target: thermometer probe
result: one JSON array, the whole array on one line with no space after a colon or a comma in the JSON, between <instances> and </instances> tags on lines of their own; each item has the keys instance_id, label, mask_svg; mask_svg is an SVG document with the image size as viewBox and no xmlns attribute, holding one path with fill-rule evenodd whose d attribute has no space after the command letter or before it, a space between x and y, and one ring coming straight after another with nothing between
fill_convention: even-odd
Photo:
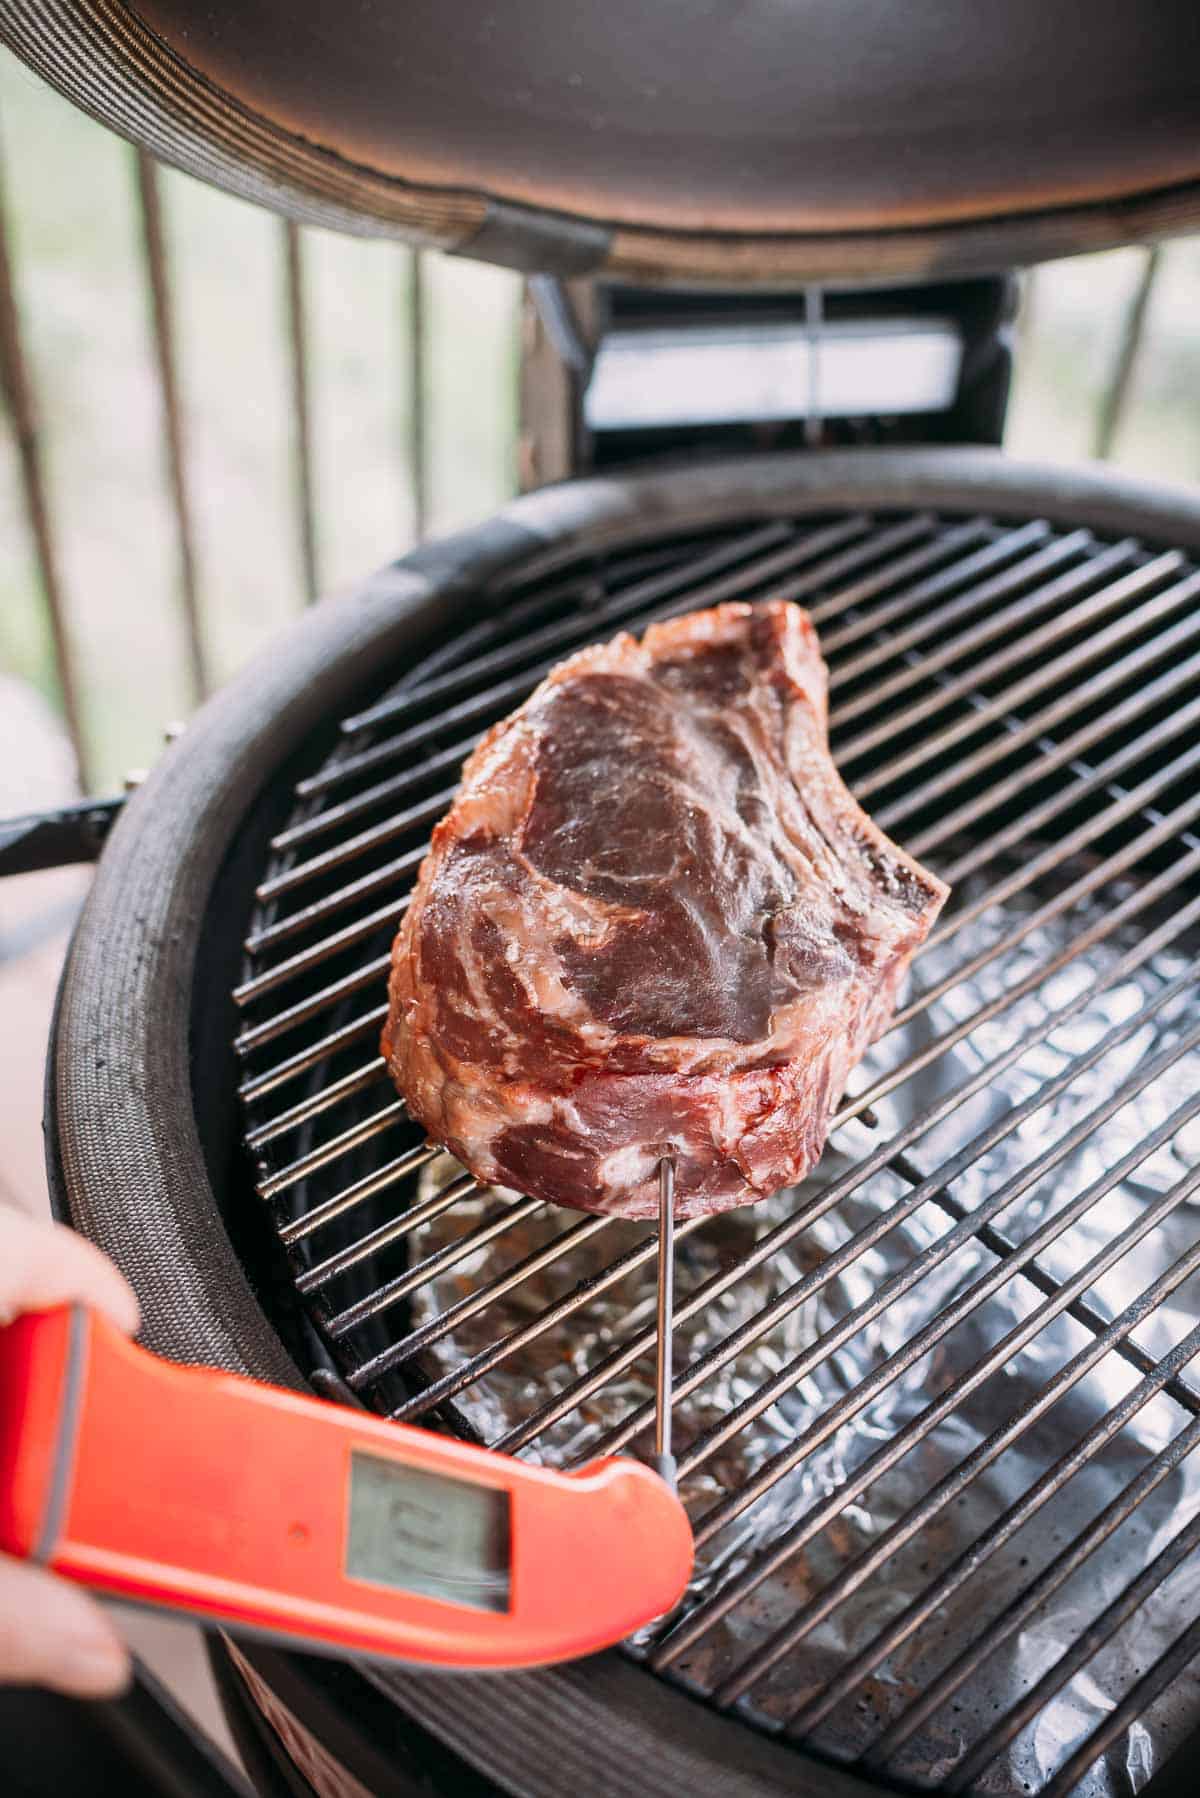
<instances>
[{"instance_id":1,"label":"thermometer probe","mask_svg":"<svg viewBox=\"0 0 1200 1798\"><path fill-rule=\"evenodd\" d=\"M169 1364L127 1340L97 1312L78 1306L23 1317L0 1332L0 1547L113 1597L167 1607L205 1621L274 1637L291 1646L465 1669L530 1667L584 1655L613 1644L674 1606L692 1571L692 1537L686 1513L667 1481L635 1460L611 1457L566 1474L351 1409L211 1369Z\"/></svg>"}]
</instances>

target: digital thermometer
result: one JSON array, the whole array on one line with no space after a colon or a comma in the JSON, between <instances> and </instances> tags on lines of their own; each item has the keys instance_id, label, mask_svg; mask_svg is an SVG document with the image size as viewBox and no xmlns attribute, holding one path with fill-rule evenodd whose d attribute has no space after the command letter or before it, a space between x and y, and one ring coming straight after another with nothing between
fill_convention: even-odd
<instances>
[{"instance_id":1,"label":"digital thermometer","mask_svg":"<svg viewBox=\"0 0 1200 1798\"><path fill-rule=\"evenodd\" d=\"M104 1593L271 1635L297 1647L463 1668L517 1668L577 1657L613 1644L675 1605L693 1565L687 1513L664 1481L638 1461L614 1457L566 1475L354 1410L214 1370L168 1364L125 1339L97 1313L78 1306L21 1318L0 1332L0 1551L33 1560Z\"/></svg>"}]
</instances>

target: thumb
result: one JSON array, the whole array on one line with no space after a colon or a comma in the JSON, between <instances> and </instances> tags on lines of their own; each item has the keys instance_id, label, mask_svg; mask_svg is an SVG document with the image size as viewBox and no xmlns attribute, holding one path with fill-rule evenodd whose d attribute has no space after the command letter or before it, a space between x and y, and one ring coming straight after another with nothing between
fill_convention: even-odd
<instances>
[{"instance_id":1,"label":"thumb","mask_svg":"<svg viewBox=\"0 0 1200 1798\"><path fill-rule=\"evenodd\" d=\"M63 1226L39 1222L0 1204L0 1326L26 1312L45 1310L77 1300L102 1310L126 1335L136 1333L139 1321L139 1306L130 1285L109 1259L90 1242Z\"/></svg>"},{"instance_id":2,"label":"thumb","mask_svg":"<svg viewBox=\"0 0 1200 1798\"><path fill-rule=\"evenodd\" d=\"M47 1686L74 1696L94 1698L116 1695L127 1685L131 1668L128 1653L102 1608L78 1588L39 1567L0 1556L0 1683Z\"/></svg>"}]
</instances>

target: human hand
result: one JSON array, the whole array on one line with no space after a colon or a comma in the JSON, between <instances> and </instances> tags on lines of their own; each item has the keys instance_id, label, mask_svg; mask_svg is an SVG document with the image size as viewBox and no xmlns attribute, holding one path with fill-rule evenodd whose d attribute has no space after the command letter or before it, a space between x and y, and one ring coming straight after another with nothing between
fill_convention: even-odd
<instances>
[{"instance_id":1,"label":"human hand","mask_svg":"<svg viewBox=\"0 0 1200 1798\"><path fill-rule=\"evenodd\" d=\"M37 1566L0 1554L0 1683L38 1684L80 1697L95 1698L116 1695L129 1682L129 1655L107 1614L83 1590ZM63 1226L38 1223L0 1204L0 1328L21 1315L80 1300L100 1310L128 1335L134 1334L140 1321L137 1300L125 1279L99 1249Z\"/></svg>"}]
</instances>

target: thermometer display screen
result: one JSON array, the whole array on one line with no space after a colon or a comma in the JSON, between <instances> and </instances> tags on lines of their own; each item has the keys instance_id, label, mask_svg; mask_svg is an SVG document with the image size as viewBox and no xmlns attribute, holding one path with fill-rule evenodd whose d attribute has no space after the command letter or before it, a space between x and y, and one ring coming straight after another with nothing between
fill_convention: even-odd
<instances>
[{"instance_id":1,"label":"thermometer display screen","mask_svg":"<svg viewBox=\"0 0 1200 1798\"><path fill-rule=\"evenodd\" d=\"M349 1523L346 1569L348 1577L480 1610L502 1612L510 1607L510 1503L508 1491L436 1475L396 1461L354 1451L351 1457Z\"/></svg>"}]
</instances>

